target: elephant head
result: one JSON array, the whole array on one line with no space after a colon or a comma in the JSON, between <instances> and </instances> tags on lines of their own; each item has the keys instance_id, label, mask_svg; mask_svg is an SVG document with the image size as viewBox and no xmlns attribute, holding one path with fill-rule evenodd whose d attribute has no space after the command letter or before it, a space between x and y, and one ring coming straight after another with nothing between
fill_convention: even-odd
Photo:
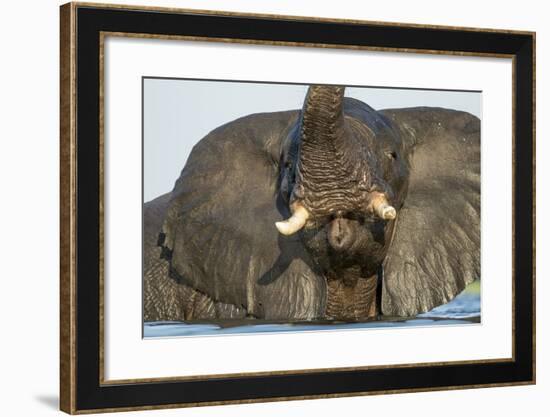
<instances>
[{"instance_id":1,"label":"elephant head","mask_svg":"<svg viewBox=\"0 0 550 417\"><path fill-rule=\"evenodd\" d=\"M147 288L154 288L157 282L166 280L189 289L192 300L179 300L186 312L181 318L223 318L237 315L278 320L328 319L361 320L381 313L391 315L414 315L450 300L480 274L479 222L480 200L479 119L466 113L436 108L395 109L378 112L360 101L344 97L344 86L310 86L301 111L258 114L242 118L214 130L195 146L172 192L163 198L163 209L154 211L161 219L158 242L166 276L149 278ZM209 307L190 307L198 293ZM162 291L156 291L155 301L162 303ZM152 212L154 201L145 208Z\"/></svg>"}]
</instances>

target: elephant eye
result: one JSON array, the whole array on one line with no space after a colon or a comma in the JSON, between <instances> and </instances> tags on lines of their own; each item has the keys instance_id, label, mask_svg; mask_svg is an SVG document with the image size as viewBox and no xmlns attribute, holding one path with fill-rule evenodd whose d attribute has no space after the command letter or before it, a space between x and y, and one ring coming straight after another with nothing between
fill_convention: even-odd
<instances>
[{"instance_id":1,"label":"elephant eye","mask_svg":"<svg viewBox=\"0 0 550 417\"><path fill-rule=\"evenodd\" d=\"M394 151L389 151L391 152L387 152L386 154L389 159L396 160L397 158L397 153Z\"/></svg>"}]
</instances>

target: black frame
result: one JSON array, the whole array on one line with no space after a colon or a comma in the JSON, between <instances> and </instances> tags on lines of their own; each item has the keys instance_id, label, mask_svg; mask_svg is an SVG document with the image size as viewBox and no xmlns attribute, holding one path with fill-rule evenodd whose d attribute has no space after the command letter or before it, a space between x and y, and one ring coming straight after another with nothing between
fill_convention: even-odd
<instances>
[{"instance_id":1,"label":"black frame","mask_svg":"<svg viewBox=\"0 0 550 417\"><path fill-rule=\"evenodd\" d=\"M317 21L301 18L276 17L183 11L69 4L62 7L62 19L74 19L73 41L76 45L75 95L76 163L76 250L73 254L77 272L74 277L62 277L62 286L74 279L75 292L70 313L64 310L62 320L74 320L76 333L69 339L62 334L62 349L72 342L76 361L67 364L66 350L61 353L62 366L74 366L74 377L70 378L62 368L62 410L72 413L94 410L112 411L143 408L211 404L305 398L404 391L534 383L534 63L534 33L523 32L489 31L474 29L425 27L363 22ZM285 42L375 48L488 55L512 55L515 61L514 188L521 190L521 199L514 199L514 281L515 287L513 360L399 367L377 367L370 369L229 377L179 381L166 381L105 385L100 384L100 262L100 150L100 35L102 31L178 36ZM62 288L62 305L70 300ZM62 52L69 46L62 43Z\"/></svg>"}]
</instances>

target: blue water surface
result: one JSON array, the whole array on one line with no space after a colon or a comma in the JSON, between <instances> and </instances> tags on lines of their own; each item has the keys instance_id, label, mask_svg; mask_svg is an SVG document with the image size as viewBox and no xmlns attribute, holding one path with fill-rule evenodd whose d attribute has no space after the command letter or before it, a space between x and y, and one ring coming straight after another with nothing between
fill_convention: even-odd
<instances>
[{"instance_id":1,"label":"blue water surface","mask_svg":"<svg viewBox=\"0 0 550 417\"><path fill-rule=\"evenodd\" d=\"M430 311L411 318L391 318L373 321L345 323L337 322L309 323L284 323L240 324L233 326L220 325L212 323L191 323L162 321L145 323L143 335L146 338L189 336L220 335L284 332L356 329L409 327L420 326L461 325L480 322L480 296L479 291L467 291L463 292L450 302L437 307Z\"/></svg>"}]
</instances>

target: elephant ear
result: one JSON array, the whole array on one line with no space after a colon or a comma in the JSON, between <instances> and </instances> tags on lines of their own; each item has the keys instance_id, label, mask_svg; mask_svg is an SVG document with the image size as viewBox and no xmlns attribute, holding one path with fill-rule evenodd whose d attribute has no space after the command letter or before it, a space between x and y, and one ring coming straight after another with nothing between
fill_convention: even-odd
<instances>
[{"instance_id":1,"label":"elephant ear","mask_svg":"<svg viewBox=\"0 0 550 417\"><path fill-rule=\"evenodd\" d=\"M381 112L394 121L405 141L405 154L410 165L410 174L407 195L397 218L391 245L383 266L382 312L387 315L412 316L450 301L470 283L480 277L480 120L468 113L436 108L411 108L413 109L387 110Z\"/></svg>"},{"instance_id":2,"label":"elephant ear","mask_svg":"<svg viewBox=\"0 0 550 417\"><path fill-rule=\"evenodd\" d=\"M247 315L267 319L279 319L291 317L298 319L318 317L324 309L325 283L321 276L312 272L312 263L300 242L298 235L286 237L279 234L274 223L288 217L290 213L279 197L279 164L284 141L297 122L298 111L250 115L215 129L195 146L173 190L160 238L164 256L170 262L170 273L173 278L218 302L230 304L246 310Z\"/></svg>"}]
</instances>

